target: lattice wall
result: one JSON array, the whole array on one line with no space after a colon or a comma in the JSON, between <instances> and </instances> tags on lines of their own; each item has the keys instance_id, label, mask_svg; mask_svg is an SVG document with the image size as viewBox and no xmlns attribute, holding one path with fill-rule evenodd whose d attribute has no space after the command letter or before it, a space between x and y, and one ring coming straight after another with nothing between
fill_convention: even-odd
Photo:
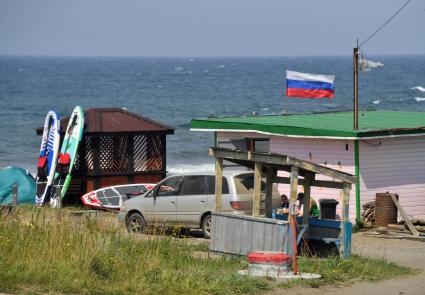
<instances>
[{"instance_id":1,"label":"lattice wall","mask_svg":"<svg viewBox=\"0 0 425 295\"><path fill-rule=\"evenodd\" d=\"M165 135L156 134L150 135L127 135L94 137L86 136L81 143L75 165L74 175L102 175L125 174L131 174L135 172L165 171Z\"/></svg>"}]
</instances>

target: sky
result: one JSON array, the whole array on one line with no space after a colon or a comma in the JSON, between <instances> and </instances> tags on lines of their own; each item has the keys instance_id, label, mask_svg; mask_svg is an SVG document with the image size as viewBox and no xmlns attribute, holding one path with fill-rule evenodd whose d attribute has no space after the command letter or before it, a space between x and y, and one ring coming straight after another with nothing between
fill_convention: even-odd
<instances>
[{"instance_id":1,"label":"sky","mask_svg":"<svg viewBox=\"0 0 425 295\"><path fill-rule=\"evenodd\" d=\"M407 0L361 0L355 1L325 0L69 0L0 0L0 55L104 56L284 56L351 55L357 39L364 40L388 19ZM425 54L425 0L411 0L404 10L380 32L363 46L363 50L370 55L397 54Z\"/></svg>"}]
</instances>

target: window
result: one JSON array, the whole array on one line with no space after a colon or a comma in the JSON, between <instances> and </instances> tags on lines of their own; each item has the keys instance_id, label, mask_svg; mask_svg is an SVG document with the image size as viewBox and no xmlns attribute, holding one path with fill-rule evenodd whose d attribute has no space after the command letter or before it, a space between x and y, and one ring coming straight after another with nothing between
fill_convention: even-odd
<instances>
[{"instance_id":1,"label":"window","mask_svg":"<svg viewBox=\"0 0 425 295\"><path fill-rule=\"evenodd\" d=\"M236 193L239 194L253 194L254 190L254 174L241 174L236 176L235 175L234 181L235 179ZM261 180L261 192L265 193L265 182Z\"/></svg>"},{"instance_id":2,"label":"window","mask_svg":"<svg viewBox=\"0 0 425 295\"><path fill-rule=\"evenodd\" d=\"M141 185L136 185L132 186L123 186L115 187L119 194L123 196L130 195L138 195L143 193L147 191L146 187L145 187Z\"/></svg>"},{"instance_id":3,"label":"window","mask_svg":"<svg viewBox=\"0 0 425 295\"><path fill-rule=\"evenodd\" d=\"M178 195L181 182L181 177L172 177L164 182L158 187L157 192L157 196L171 196Z\"/></svg>"},{"instance_id":4,"label":"window","mask_svg":"<svg viewBox=\"0 0 425 295\"><path fill-rule=\"evenodd\" d=\"M199 175L195 175L197 176L185 176L183 179L183 185L181 195L201 195L205 194L205 176Z\"/></svg>"},{"instance_id":5,"label":"window","mask_svg":"<svg viewBox=\"0 0 425 295\"><path fill-rule=\"evenodd\" d=\"M208 175L210 176L206 176L206 194L215 194L215 176L214 176ZM222 194L227 194L229 193L229 189L228 185L227 180L224 176L222 179Z\"/></svg>"}]
</instances>

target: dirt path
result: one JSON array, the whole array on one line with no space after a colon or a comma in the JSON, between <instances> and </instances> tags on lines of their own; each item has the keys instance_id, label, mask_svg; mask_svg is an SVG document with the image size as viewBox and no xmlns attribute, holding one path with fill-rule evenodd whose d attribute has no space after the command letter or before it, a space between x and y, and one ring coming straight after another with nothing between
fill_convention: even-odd
<instances>
[{"instance_id":1,"label":"dirt path","mask_svg":"<svg viewBox=\"0 0 425 295\"><path fill-rule=\"evenodd\" d=\"M353 236L352 252L359 255L376 258L384 258L400 265L407 266L422 270L420 274L414 276L398 278L377 282L360 282L347 286L336 287L330 286L326 286L315 289L311 288L296 288L289 290L275 290L269 295L286 294L298 294L307 295L311 294L318 295L322 294L331 295L335 294L342 295L388 295L425 295L425 242L412 240L390 239L366 236L362 233L358 233Z\"/></svg>"}]
</instances>

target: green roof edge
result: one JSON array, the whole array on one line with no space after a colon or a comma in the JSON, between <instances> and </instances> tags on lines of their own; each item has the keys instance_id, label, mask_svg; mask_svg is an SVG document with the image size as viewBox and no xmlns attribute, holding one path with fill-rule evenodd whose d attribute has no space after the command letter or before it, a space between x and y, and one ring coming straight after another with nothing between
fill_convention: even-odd
<instances>
[{"instance_id":1,"label":"green roof edge","mask_svg":"<svg viewBox=\"0 0 425 295\"><path fill-rule=\"evenodd\" d=\"M333 131L322 129L315 129L298 127L290 126L275 126L259 124L250 123L250 124L235 122L220 122L214 121L210 119L192 119L191 126L192 129L209 129L213 130L217 129L224 130L235 130L258 131L273 134L287 135L298 136L318 136L322 137L326 136L339 137L349 137L356 138L356 132L337 131Z\"/></svg>"}]
</instances>

